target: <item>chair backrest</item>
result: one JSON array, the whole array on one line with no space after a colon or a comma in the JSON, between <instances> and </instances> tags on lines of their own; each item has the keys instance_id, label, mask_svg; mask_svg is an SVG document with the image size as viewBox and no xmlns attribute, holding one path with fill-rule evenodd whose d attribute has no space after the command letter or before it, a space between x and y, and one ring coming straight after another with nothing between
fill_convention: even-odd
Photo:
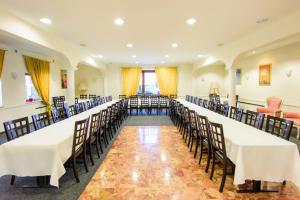
<instances>
[{"instance_id":1,"label":"chair backrest","mask_svg":"<svg viewBox=\"0 0 300 200\"><path fill-rule=\"evenodd\" d=\"M229 117L240 122L242 121L243 113L244 113L242 108L239 108L232 106L230 108L230 113Z\"/></svg>"},{"instance_id":2,"label":"chair backrest","mask_svg":"<svg viewBox=\"0 0 300 200\"><path fill-rule=\"evenodd\" d=\"M75 109L75 105L71 105L69 106L70 110L72 116L76 115L77 113Z\"/></svg>"},{"instance_id":3,"label":"chair backrest","mask_svg":"<svg viewBox=\"0 0 300 200\"><path fill-rule=\"evenodd\" d=\"M53 97L53 101L54 105L57 109L60 108L62 108L65 100L65 97L63 96L59 96L61 97Z\"/></svg>"},{"instance_id":4,"label":"chair backrest","mask_svg":"<svg viewBox=\"0 0 300 200\"><path fill-rule=\"evenodd\" d=\"M194 97L193 102L191 103L197 104L198 102L199 97L198 99L198 97Z\"/></svg>"},{"instance_id":5,"label":"chair backrest","mask_svg":"<svg viewBox=\"0 0 300 200\"><path fill-rule=\"evenodd\" d=\"M267 104L268 108L277 109L279 109L282 103L282 99L275 97L270 97L268 98L267 99Z\"/></svg>"},{"instance_id":6,"label":"chair backrest","mask_svg":"<svg viewBox=\"0 0 300 200\"><path fill-rule=\"evenodd\" d=\"M167 96L160 96L159 98L159 102L160 106L167 106L168 104L168 100L169 100Z\"/></svg>"},{"instance_id":7,"label":"chair backrest","mask_svg":"<svg viewBox=\"0 0 300 200\"><path fill-rule=\"evenodd\" d=\"M94 94L89 94L89 99L97 98L95 97L98 95Z\"/></svg>"},{"instance_id":8,"label":"chair backrest","mask_svg":"<svg viewBox=\"0 0 300 200\"><path fill-rule=\"evenodd\" d=\"M156 96L150 96L151 104L151 106L158 106L159 105L160 97L155 95Z\"/></svg>"},{"instance_id":9,"label":"chair backrest","mask_svg":"<svg viewBox=\"0 0 300 200\"><path fill-rule=\"evenodd\" d=\"M48 112L45 112L43 113L32 115L32 119L34 126L35 130L37 130L45 127L50 125L50 120Z\"/></svg>"},{"instance_id":10,"label":"chair backrest","mask_svg":"<svg viewBox=\"0 0 300 200\"><path fill-rule=\"evenodd\" d=\"M202 107L203 105L203 99L201 98L199 98L197 104L198 105Z\"/></svg>"},{"instance_id":11,"label":"chair backrest","mask_svg":"<svg viewBox=\"0 0 300 200\"><path fill-rule=\"evenodd\" d=\"M87 99L88 97L89 96L85 94L81 94L80 97L80 99Z\"/></svg>"},{"instance_id":12,"label":"chair backrest","mask_svg":"<svg viewBox=\"0 0 300 200\"><path fill-rule=\"evenodd\" d=\"M209 134L209 122L206 116L204 116L197 114L196 117L198 124L199 129L199 133L198 133L200 138L205 139L210 143Z\"/></svg>"},{"instance_id":13,"label":"chair backrest","mask_svg":"<svg viewBox=\"0 0 300 200\"><path fill-rule=\"evenodd\" d=\"M75 102L74 107L76 114L82 113L81 112L80 106L77 102L76 104Z\"/></svg>"},{"instance_id":14,"label":"chair backrest","mask_svg":"<svg viewBox=\"0 0 300 200\"><path fill-rule=\"evenodd\" d=\"M230 109L229 105L224 104L220 104L219 107L219 113L224 116L228 117L229 113L229 109Z\"/></svg>"},{"instance_id":15,"label":"chair backrest","mask_svg":"<svg viewBox=\"0 0 300 200\"><path fill-rule=\"evenodd\" d=\"M183 114L185 122L190 122L191 121L190 116L190 111L188 107L184 107L183 112Z\"/></svg>"},{"instance_id":16,"label":"chair backrest","mask_svg":"<svg viewBox=\"0 0 300 200\"><path fill-rule=\"evenodd\" d=\"M119 95L119 99L124 99L128 96L125 95Z\"/></svg>"},{"instance_id":17,"label":"chair backrest","mask_svg":"<svg viewBox=\"0 0 300 200\"><path fill-rule=\"evenodd\" d=\"M136 96L131 96L130 99L130 104L131 108L133 106L138 106L138 97Z\"/></svg>"},{"instance_id":18,"label":"chair backrest","mask_svg":"<svg viewBox=\"0 0 300 200\"><path fill-rule=\"evenodd\" d=\"M98 132L99 131L100 123L101 112L93 114L92 113L91 119L89 133L88 137L91 138L95 137L95 136Z\"/></svg>"},{"instance_id":19,"label":"chair backrest","mask_svg":"<svg viewBox=\"0 0 300 200\"><path fill-rule=\"evenodd\" d=\"M75 155L78 149L79 150L81 146L82 147L86 140L87 133L88 129L89 121L89 116L88 118L78 121L75 122L74 133L72 149L72 154Z\"/></svg>"},{"instance_id":20,"label":"chair backrest","mask_svg":"<svg viewBox=\"0 0 300 200\"><path fill-rule=\"evenodd\" d=\"M148 106L149 104L149 96L148 95L145 95L141 96L141 105L144 106Z\"/></svg>"},{"instance_id":21,"label":"chair backrest","mask_svg":"<svg viewBox=\"0 0 300 200\"><path fill-rule=\"evenodd\" d=\"M23 117L25 118L14 119L16 120L7 121L3 123L4 125L5 132L7 137L8 142L9 141L24 135L30 133L30 130L28 117Z\"/></svg>"},{"instance_id":22,"label":"chair backrest","mask_svg":"<svg viewBox=\"0 0 300 200\"><path fill-rule=\"evenodd\" d=\"M51 113L52 119L54 123L56 123L60 121L60 116L57 109L54 107L53 109L52 107Z\"/></svg>"},{"instance_id":23,"label":"chair backrest","mask_svg":"<svg viewBox=\"0 0 300 200\"><path fill-rule=\"evenodd\" d=\"M68 118L72 116L72 114L69 106L68 103L65 102L63 107L64 109L65 114L66 118Z\"/></svg>"},{"instance_id":24,"label":"chair backrest","mask_svg":"<svg viewBox=\"0 0 300 200\"><path fill-rule=\"evenodd\" d=\"M196 116L196 112L193 110L189 110L190 119L191 127L192 129L197 130L198 130L198 126Z\"/></svg>"},{"instance_id":25,"label":"chair backrest","mask_svg":"<svg viewBox=\"0 0 300 200\"><path fill-rule=\"evenodd\" d=\"M76 104L78 104L78 99L79 98L75 97L74 102Z\"/></svg>"},{"instance_id":26,"label":"chair backrest","mask_svg":"<svg viewBox=\"0 0 300 200\"><path fill-rule=\"evenodd\" d=\"M267 118L266 128L265 131L272 134L282 138L286 140L289 140L290 136L293 126L293 121L284 119L282 118L272 116L268 115Z\"/></svg>"},{"instance_id":27,"label":"chair backrest","mask_svg":"<svg viewBox=\"0 0 300 200\"><path fill-rule=\"evenodd\" d=\"M190 97L189 95L186 95L185 100L188 101L189 101Z\"/></svg>"},{"instance_id":28,"label":"chair backrest","mask_svg":"<svg viewBox=\"0 0 300 200\"><path fill-rule=\"evenodd\" d=\"M253 111L247 110L245 114L246 116L245 120L245 124L252 126L258 129L262 130L265 116L263 113L258 113Z\"/></svg>"},{"instance_id":29,"label":"chair backrest","mask_svg":"<svg viewBox=\"0 0 300 200\"><path fill-rule=\"evenodd\" d=\"M104 127L106 123L107 119L107 115L108 111L107 109L104 109L100 111L101 113L100 123L100 127Z\"/></svg>"},{"instance_id":30,"label":"chair backrest","mask_svg":"<svg viewBox=\"0 0 300 200\"><path fill-rule=\"evenodd\" d=\"M205 99L203 100L203 104L202 104L204 108L207 108L208 110L209 106L209 101Z\"/></svg>"},{"instance_id":31,"label":"chair backrest","mask_svg":"<svg viewBox=\"0 0 300 200\"><path fill-rule=\"evenodd\" d=\"M209 124L210 130L209 128L210 133L211 145L213 149L214 150L220 152L222 154L223 158L226 158L226 151L224 135L223 128L222 124L215 123L211 122L209 122Z\"/></svg>"}]
</instances>

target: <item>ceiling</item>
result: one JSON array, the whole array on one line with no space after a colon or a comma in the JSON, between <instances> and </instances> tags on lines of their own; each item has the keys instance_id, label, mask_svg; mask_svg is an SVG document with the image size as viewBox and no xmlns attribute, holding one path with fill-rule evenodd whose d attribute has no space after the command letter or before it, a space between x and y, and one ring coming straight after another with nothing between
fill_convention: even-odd
<instances>
[{"instance_id":1,"label":"ceiling","mask_svg":"<svg viewBox=\"0 0 300 200\"><path fill-rule=\"evenodd\" d=\"M190 63L195 63L198 54L211 55L220 48L241 37L265 26L269 23L300 9L300 0L228 0L224 1L216 0L128 0L53 0L49 1L33 0L0 0L0 5L10 12L26 21L55 34L78 45L84 42L86 48L95 56L101 54L104 63L121 63L134 64L138 62L142 65L161 64L163 60L167 64ZM39 20L44 17L49 17L52 21L51 25L42 24ZM118 17L124 18L125 22L122 26L115 25L114 20ZM186 20L193 17L198 21L193 25L187 25ZM267 22L259 24L255 21L268 18ZM133 43L133 48L125 47L127 43ZM179 44L177 48L170 47L175 42ZM136 54L136 58L131 57Z\"/></svg>"}]
</instances>

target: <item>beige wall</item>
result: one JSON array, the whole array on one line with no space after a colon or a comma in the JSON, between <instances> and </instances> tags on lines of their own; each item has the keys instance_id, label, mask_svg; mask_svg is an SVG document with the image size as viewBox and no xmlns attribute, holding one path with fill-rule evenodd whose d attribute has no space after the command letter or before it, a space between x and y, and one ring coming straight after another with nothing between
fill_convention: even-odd
<instances>
[{"instance_id":1,"label":"beige wall","mask_svg":"<svg viewBox=\"0 0 300 200\"><path fill-rule=\"evenodd\" d=\"M107 69L104 76L104 86L105 84L104 91L105 95L112 95L114 99L115 98L119 98L118 97L121 93L121 83L122 79L121 70L121 66L119 65L114 65L112 64L107 66ZM179 97L183 97L188 94L192 94L192 65L179 65L178 68L178 95Z\"/></svg>"},{"instance_id":2,"label":"beige wall","mask_svg":"<svg viewBox=\"0 0 300 200\"><path fill-rule=\"evenodd\" d=\"M226 87L227 83L227 76L226 78L227 71L224 64L214 64L207 66L208 67L198 68L193 74L193 95L202 97L207 98L209 95L212 84L216 84L219 88L219 92L221 96L225 96L227 95L227 91Z\"/></svg>"},{"instance_id":3,"label":"beige wall","mask_svg":"<svg viewBox=\"0 0 300 200\"><path fill-rule=\"evenodd\" d=\"M237 94L239 94L241 100L253 103L262 104L264 105L267 97L272 96L277 96L283 99L284 104L283 106L283 110L296 111L300 112L300 106L299 108L300 98L299 88L300 84L300 43L294 43L294 44L286 46L256 55L253 55L244 59L238 63L238 67L242 69L242 84L239 86L237 86ZM272 64L271 81L271 86L259 86L259 75L258 71L259 65L263 64ZM248 109L255 110L257 106L251 106L241 105ZM292 73L289 78L288 73Z\"/></svg>"},{"instance_id":4,"label":"beige wall","mask_svg":"<svg viewBox=\"0 0 300 200\"><path fill-rule=\"evenodd\" d=\"M35 109L38 107L42 106L42 102L26 103L25 77L26 69L22 55L25 54L34 56L38 58L52 60L46 56L42 55L38 55L31 52L20 49L19 48L17 53L15 52L15 48L2 44L0 44L0 48L8 50L5 54L4 64L1 81L2 83L2 96L3 104L0 108L0 131L3 131L2 123L7 120L15 119L21 117L29 116L29 117L33 114L46 111L43 109ZM50 80L50 96L64 95L68 99L73 99L73 93L72 88L74 83L72 82L74 75L73 71L68 71L68 89L61 89L60 80L60 64L59 60L50 63L50 71L51 75ZM11 74L13 72L17 74L17 78L14 80Z\"/></svg>"},{"instance_id":5,"label":"beige wall","mask_svg":"<svg viewBox=\"0 0 300 200\"><path fill-rule=\"evenodd\" d=\"M101 72L99 69L91 67L84 65L80 65L76 71L75 72L75 96L79 96L84 93L87 94L97 94L95 95L103 96L104 92L104 80ZM79 90L79 86L81 82L82 83L86 84L88 90L84 92Z\"/></svg>"}]
</instances>

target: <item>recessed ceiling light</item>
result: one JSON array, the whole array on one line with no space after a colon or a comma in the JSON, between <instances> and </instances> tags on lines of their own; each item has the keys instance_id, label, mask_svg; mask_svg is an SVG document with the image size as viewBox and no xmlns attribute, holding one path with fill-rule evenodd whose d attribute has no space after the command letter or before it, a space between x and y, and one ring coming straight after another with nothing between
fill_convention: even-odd
<instances>
[{"instance_id":1,"label":"recessed ceiling light","mask_svg":"<svg viewBox=\"0 0 300 200\"><path fill-rule=\"evenodd\" d=\"M197 57L202 58L206 56L202 54L198 54Z\"/></svg>"},{"instance_id":2,"label":"recessed ceiling light","mask_svg":"<svg viewBox=\"0 0 300 200\"><path fill-rule=\"evenodd\" d=\"M165 61L161 61L162 64L165 64Z\"/></svg>"},{"instance_id":3,"label":"recessed ceiling light","mask_svg":"<svg viewBox=\"0 0 300 200\"><path fill-rule=\"evenodd\" d=\"M169 58L169 55L165 55L165 58Z\"/></svg>"},{"instance_id":4,"label":"recessed ceiling light","mask_svg":"<svg viewBox=\"0 0 300 200\"><path fill-rule=\"evenodd\" d=\"M132 55L132 58L136 58L137 56L136 55Z\"/></svg>"},{"instance_id":5,"label":"recessed ceiling light","mask_svg":"<svg viewBox=\"0 0 300 200\"><path fill-rule=\"evenodd\" d=\"M128 48L132 48L133 46L133 44L129 43L126 45Z\"/></svg>"},{"instance_id":6,"label":"recessed ceiling light","mask_svg":"<svg viewBox=\"0 0 300 200\"><path fill-rule=\"evenodd\" d=\"M98 57L96 58L98 58L102 59L103 57L104 56L100 54L96 56Z\"/></svg>"},{"instance_id":7,"label":"recessed ceiling light","mask_svg":"<svg viewBox=\"0 0 300 200\"><path fill-rule=\"evenodd\" d=\"M259 24L267 22L269 19L267 18L262 18L264 19L260 19L255 22L258 24Z\"/></svg>"},{"instance_id":8,"label":"recessed ceiling light","mask_svg":"<svg viewBox=\"0 0 300 200\"><path fill-rule=\"evenodd\" d=\"M178 44L177 43L173 43L172 46L173 48L177 48L178 46Z\"/></svg>"},{"instance_id":9,"label":"recessed ceiling light","mask_svg":"<svg viewBox=\"0 0 300 200\"><path fill-rule=\"evenodd\" d=\"M194 18L190 18L185 22L189 25L194 25L196 23L196 19Z\"/></svg>"},{"instance_id":10,"label":"recessed ceiling light","mask_svg":"<svg viewBox=\"0 0 300 200\"><path fill-rule=\"evenodd\" d=\"M45 24L50 24L53 22L48 18L41 18L40 21L41 22Z\"/></svg>"},{"instance_id":11,"label":"recessed ceiling light","mask_svg":"<svg viewBox=\"0 0 300 200\"><path fill-rule=\"evenodd\" d=\"M115 24L119 25L123 25L124 24L124 20L121 18L116 18L114 21Z\"/></svg>"},{"instance_id":12,"label":"recessed ceiling light","mask_svg":"<svg viewBox=\"0 0 300 200\"><path fill-rule=\"evenodd\" d=\"M253 50L252 53L253 54L255 54L257 52Z\"/></svg>"}]
</instances>

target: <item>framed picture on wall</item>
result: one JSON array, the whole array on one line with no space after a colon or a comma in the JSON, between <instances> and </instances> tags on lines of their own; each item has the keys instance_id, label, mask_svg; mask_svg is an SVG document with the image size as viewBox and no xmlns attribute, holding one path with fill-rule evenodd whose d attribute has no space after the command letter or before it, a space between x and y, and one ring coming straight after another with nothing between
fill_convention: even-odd
<instances>
[{"instance_id":1,"label":"framed picture on wall","mask_svg":"<svg viewBox=\"0 0 300 200\"><path fill-rule=\"evenodd\" d=\"M236 85L241 85L241 81L242 71L239 67L239 69L236 69Z\"/></svg>"},{"instance_id":2,"label":"framed picture on wall","mask_svg":"<svg viewBox=\"0 0 300 200\"><path fill-rule=\"evenodd\" d=\"M61 85L62 89L67 89L67 70L61 70Z\"/></svg>"},{"instance_id":3,"label":"framed picture on wall","mask_svg":"<svg viewBox=\"0 0 300 200\"><path fill-rule=\"evenodd\" d=\"M267 86L271 84L271 64L268 64L264 65L260 65L259 68L259 85L262 86Z\"/></svg>"}]
</instances>

